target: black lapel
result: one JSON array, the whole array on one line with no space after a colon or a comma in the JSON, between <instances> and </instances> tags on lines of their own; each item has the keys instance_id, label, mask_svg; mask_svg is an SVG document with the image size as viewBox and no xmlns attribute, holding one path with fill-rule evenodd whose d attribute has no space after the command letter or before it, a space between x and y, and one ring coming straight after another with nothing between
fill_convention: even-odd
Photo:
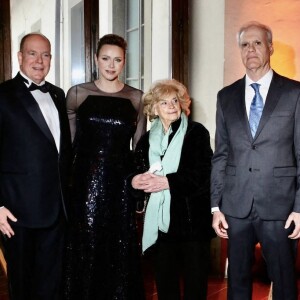
<instances>
[{"instance_id":1,"label":"black lapel","mask_svg":"<svg viewBox=\"0 0 300 300\"><path fill-rule=\"evenodd\" d=\"M267 96L263 111L256 134L254 138L255 139L256 139L268 121L272 113L278 102L282 92L281 88L282 84L280 77L274 71L273 75Z\"/></svg>"},{"instance_id":2,"label":"black lapel","mask_svg":"<svg viewBox=\"0 0 300 300\"><path fill-rule=\"evenodd\" d=\"M56 89L51 85L48 82L49 86L49 92L57 109L59 118L60 132L60 147L62 147L63 140L62 139L64 130L63 128L63 124L64 116L62 115L64 112L63 108L62 110L62 106L64 103L63 99L60 98L63 96L60 96Z\"/></svg>"},{"instance_id":3,"label":"black lapel","mask_svg":"<svg viewBox=\"0 0 300 300\"><path fill-rule=\"evenodd\" d=\"M15 78L16 82L16 95L25 109L44 134L51 142L55 144L55 142L51 132L46 122L37 102L27 88L25 84L22 76L18 73Z\"/></svg>"},{"instance_id":4,"label":"black lapel","mask_svg":"<svg viewBox=\"0 0 300 300\"><path fill-rule=\"evenodd\" d=\"M251 131L247 114L245 100L245 77L246 79L245 75L242 79L237 82L237 87L234 101L236 105L236 109L241 122L242 122L243 126L241 127L245 128L246 132L246 134L250 137L248 138L252 140L252 138Z\"/></svg>"}]
</instances>

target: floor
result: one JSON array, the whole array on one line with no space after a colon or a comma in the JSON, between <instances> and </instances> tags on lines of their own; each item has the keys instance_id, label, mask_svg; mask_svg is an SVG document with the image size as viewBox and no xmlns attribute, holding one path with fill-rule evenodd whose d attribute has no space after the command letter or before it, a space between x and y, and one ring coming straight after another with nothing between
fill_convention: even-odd
<instances>
[{"instance_id":1,"label":"floor","mask_svg":"<svg viewBox=\"0 0 300 300\"><path fill-rule=\"evenodd\" d=\"M267 300L269 292L270 285L265 276L263 268L257 268L254 274L253 296L253 300ZM227 286L226 279L219 279L211 277L208 284L208 293L207 300L226 300ZM144 272L146 295L146 300L157 300L157 296L154 282L153 277L150 266L144 263ZM9 300L7 289L7 281L3 271L0 266L0 300ZM300 291L300 276L298 279L298 287ZM300 294L298 299L300 300Z\"/></svg>"},{"instance_id":2,"label":"floor","mask_svg":"<svg viewBox=\"0 0 300 300\"><path fill-rule=\"evenodd\" d=\"M208 291L207 300L225 300L226 298L227 290L227 286L226 288L227 283L225 279L210 279L209 282L208 287ZM268 298L269 291L270 285L268 284L257 281L254 282L253 291L253 300L267 300ZM154 285L153 283L147 283L146 290L146 300L158 300Z\"/></svg>"},{"instance_id":3,"label":"floor","mask_svg":"<svg viewBox=\"0 0 300 300\"><path fill-rule=\"evenodd\" d=\"M208 286L208 295L207 300L226 300L226 290L227 292L226 283L226 279L218 279L210 278ZM255 280L254 285L254 295L253 300L268 300L269 284L263 282L259 280ZM146 300L157 300L157 296L155 288L155 284L151 273L146 268L145 273L145 282L146 296ZM7 281L5 276L3 272L0 267L0 300L9 300L7 289Z\"/></svg>"},{"instance_id":4,"label":"floor","mask_svg":"<svg viewBox=\"0 0 300 300\"><path fill-rule=\"evenodd\" d=\"M210 278L208 285L208 291L207 300L226 300L227 288L227 279L222 279ZM255 278L253 288L253 300L267 300L269 294L270 284L262 279L260 278ZM158 300L157 295L153 278L151 272L145 271L145 282L146 296L146 300Z\"/></svg>"},{"instance_id":5,"label":"floor","mask_svg":"<svg viewBox=\"0 0 300 300\"><path fill-rule=\"evenodd\" d=\"M226 300L227 288L227 283L226 279L216 279L210 278L208 285L208 291L207 300ZM253 286L253 300L268 300L269 295L270 283L264 282L259 279L255 279ZM156 294L154 282L146 282L146 300L157 300L157 294ZM300 278L298 278L298 289L300 292ZM300 294L297 299L300 300Z\"/></svg>"},{"instance_id":6,"label":"floor","mask_svg":"<svg viewBox=\"0 0 300 300\"><path fill-rule=\"evenodd\" d=\"M7 289L7 282L6 277L0 265L0 300L9 300Z\"/></svg>"}]
</instances>

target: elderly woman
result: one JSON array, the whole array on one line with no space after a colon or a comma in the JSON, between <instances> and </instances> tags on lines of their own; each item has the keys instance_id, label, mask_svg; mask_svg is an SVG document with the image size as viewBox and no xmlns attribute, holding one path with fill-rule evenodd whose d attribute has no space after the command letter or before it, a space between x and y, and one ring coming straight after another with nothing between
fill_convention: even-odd
<instances>
[{"instance_id":1,"label":"elderly woman","mask_svg":"<svg viewBox=\"0 0 300 300\"><path fill-rule=\"evenodd\" d=\"M209 133L203 125L188 120L190 101L186 88L176 80L163 80L155 83L144 96L144 112L152 122L151 128L138 142L135 153L135 158L139 175L132 177L132 187L137 190L143 190L149 197L146 207L142 241L143 253L149 253L153 259L154 272L159 299L180 299L180 279L182 275L184 286L184 299L206 299L208 270L210 257L210 240L214 236L211 226L211 218L209 194L209 187L212 153Z\"/></svg>"}]
</instances>

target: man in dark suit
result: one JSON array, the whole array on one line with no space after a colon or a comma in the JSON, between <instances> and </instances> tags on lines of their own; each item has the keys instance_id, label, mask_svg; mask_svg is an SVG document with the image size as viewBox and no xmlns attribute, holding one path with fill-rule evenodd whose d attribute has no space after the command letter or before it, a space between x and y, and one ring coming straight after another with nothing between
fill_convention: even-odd
<instances>
[{"instance_id":1,"label":"man in dark suit","mask_svg":"<svg viewBox=\"0 0 300 300\"><path fill-rule=\"evenodd\" d=\"M273 286L273 300L297 299L294 265L296 239L300 236L300 99L300 83L279 75L270 68L270 57L273 53L272 33L269 27L253 21L242 27L238 33L238 40L242 60L246 70L246 76L218 92L216 123L216 144L212 162L211 203L213 215L213 227L220 238L228 238L228 276L228 299L251 300L252 288L251 268L254 258L254 247L258 241L261 245L263 254Z\"/></svg>"},{"instance_id":2,"label":"man in dark suit","mask_svg":"<svg viewBox=\"0 0 300 300\"><path fill-rule=\"evenodd\" d=\"M70 134L65 105L65 96L63 90L44 80L49 71L51 59L51 48L49 40L43 35L36 33L32 33L23 37L18 55L20 70L16 77L1 84L0 91L0 229L4 237L5 256L7 263L10 300L34 299L53 300L60 299L61 270L65 220L66 214L66 198L67 178L70 148Z\"/></svg>"}]
</instances>

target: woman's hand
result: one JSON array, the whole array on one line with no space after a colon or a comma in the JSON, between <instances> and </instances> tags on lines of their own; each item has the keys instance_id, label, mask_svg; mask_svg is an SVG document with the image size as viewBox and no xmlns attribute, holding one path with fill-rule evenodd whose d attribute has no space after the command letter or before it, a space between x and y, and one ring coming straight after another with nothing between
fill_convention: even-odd
<instances>
[{"instance_id":1,"label":"woman's hand","mask_svg":"<svg viewBox=\"0 0 300 300\"><path fill-rule=\"evenodd\" d=\"M131 182L132 187L135 189L144 190L148 185L147 181L148 181L150 177L151 177L149 172L145 172L145 173L134 176Z\"/></svg>"},{"instance_id":2,"label":"woman's hand","mask_svg":"<svg viewBox=\"0 0 300 300\"><path fill-rule=\"evenodd\" d=\"M132 180L132 184L133 188L142 190L147 193L159 192L166 189L169 189L169 185L167 177L165 176L156 175L148 172L134 176Z\"/></svg>"},{"instance_id":3,"label":"woman's hand","mask_svg":"<svg viewBox=\"0 0 300 300\"><path fill-rule=\"evenodd\" d=\"M148 174L150 175L147 179L144 190L144 192L151 193L155 192L159 192L166 189L169 189L169 185L168 180L166 176L157 175L153 174Z\"/></svg>"}]
</instances>

